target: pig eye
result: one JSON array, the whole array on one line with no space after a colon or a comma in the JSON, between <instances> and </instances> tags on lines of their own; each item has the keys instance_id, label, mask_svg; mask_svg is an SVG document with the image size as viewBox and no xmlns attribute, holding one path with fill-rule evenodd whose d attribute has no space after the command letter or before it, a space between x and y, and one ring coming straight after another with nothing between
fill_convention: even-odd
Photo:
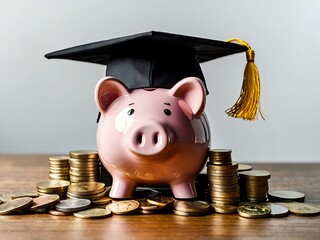
<instances>
[{"instance_id":1,"label":"pig eye","mask_svg":"<svg viewBox=\"0 0 320 240\"><path fill-rule=\"evenodd\" d=\"M171 111L168 109L164 109L164 113L168 116L172 115L171 114Z\"/></svg>"},{"instance_id":2,"label":"pig eye","mask_svg":"<svg viewBox=\"0 0 320 240\"><path fill-rule=\"evenodd\" d=\"M126 113L130 116L133 114L135 110L134 109L131 109Z\"/></svg>"}]
</instances>

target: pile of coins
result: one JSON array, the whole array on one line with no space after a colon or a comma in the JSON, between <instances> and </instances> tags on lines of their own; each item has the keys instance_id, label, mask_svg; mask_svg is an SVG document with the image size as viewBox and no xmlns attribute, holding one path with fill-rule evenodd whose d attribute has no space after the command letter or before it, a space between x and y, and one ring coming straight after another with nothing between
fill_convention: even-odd
<instances>
[{"instance_id":1,"label":"pile of coins","mask_svg":"<svg viewBox=\"0 0 320 240\"><path fill-rule=\"evenodd\" d=\"M39 196L43 196L55 194L59 196L60 199L65 199L68 188L68 187L70 184L70 182L65 180L46 180L48 181L39 182L37 185L37 191L39 195Z\"/></svg>"},{"instance_id":2,"label":"pile of coins","mask_svg":"<svg viewBox=\"0 0 320 240\"><path fill-rule=\"evenodd\" d=\"M241 195L242 201L257 202L267 202L268 200L268 192L269 188L268 184L268 180L271 176L270 172L262 170L250 170L252 171L247 171L239 172L240 181Z\"/></svg>"},{"instance_id":3,"label":"pile of coins","mask_svg":"<svg viewBox=\"0 0 320 240\"><path fill-rule=\"evenodd\" d=\"M232 161L231 154L231 150L227 149L215 149L210 151L209 152L209 161L207 164L207 170L209 185L209 191L210 199L212 203L211 206L214 211L221 213L232 213L237 211L237 205L240 201L240 192L238 180L238 163Z\"/></svg>"},{"instance_id":4,"label":"pile of coins","mask_svg":"<svg viewBox=\"0 0 320 240\"><path fill-rule=\"evenodd\" d=\"M70 175L70 179L71 183L88 182L96 182L100 180L100 174L99 159L98 152L93 150L79 150L77 151L70 151L69 156L70 172L69 170Z\"/></svg>"},{"instance_id":5,"label":"pile of coins","mask_svg":"<svg viewBox=\"0 0 320 240\"><path fill-rule=\"evenodd\" d=\"M70 168L69 161L69 156L53 156L49 157L49 178L53 180L65 180L69 181L69 172Z\"/></svg>"},{"instance_id":6,"label":"pile of coins","mask_svg":"<svg viewBox=\"0 0 320 240\"><path fill-rule=\"evenodd\" d=\"M71 183L69 187L68 186L67 198L72 199L85 199L90 200L93 205L104 205L110 202L111 202L111 198L107 197L106 198L107 189L104 183L100 182L83 182L79 183Z\"/></svg>"}]
</instances>

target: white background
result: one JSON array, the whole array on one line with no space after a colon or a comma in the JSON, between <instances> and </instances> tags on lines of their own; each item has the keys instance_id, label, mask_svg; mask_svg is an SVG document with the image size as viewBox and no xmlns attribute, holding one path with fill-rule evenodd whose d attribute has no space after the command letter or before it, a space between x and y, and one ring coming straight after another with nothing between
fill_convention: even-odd
<instances>
[{"instance_id":1,"label":"white background","mask_svg":"<svg viewBox=\"0 0 320 240\"><path fill-rule=\"evenodd\" d=\"M0 0L0 154L16 154L35 153L64 154L77 149L96 149L95 139L97 110L93 98L93 93L96 82L105 75L105 66L64 60L46 60L43 54L77 45L153 30L223 40L233 37L238 37L249 42L256 53L256 63L260 71L262 90L261 102L263 111L270 117L265 121L251 122L230 118L223 112L237 100L241 88L243 72L246 61L245 54L238 54L205 63L202 67L210 93L207 98L206 111L210 122L212 135L212 148L231 148L233 152L233 160L243 162L320 162L319 152L320 134L319 92L320 52L320 1L272 0L266 1L258 0L224 1L208 0L204 1L172 0L153 1L149 0L86 0Z\"/></svg>"}]
</instances>

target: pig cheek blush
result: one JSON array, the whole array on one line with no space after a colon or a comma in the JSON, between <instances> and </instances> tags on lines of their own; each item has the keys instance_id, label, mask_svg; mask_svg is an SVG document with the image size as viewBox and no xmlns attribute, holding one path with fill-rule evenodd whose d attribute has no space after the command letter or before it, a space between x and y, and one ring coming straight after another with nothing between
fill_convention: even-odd
<instances>
[{"instance_id":1,"label":"pig cheek blush","mask_svg":"<svg viewBox=\"0 0 320 240\"><path fill-rule=\"evenodd\" d=\"M114 123L115 129L119 131L120 132L124 132L128 125L130 125L134 120L134 115L133 117L134 110L132 109L128 109L130 110L124 110L118 114L116 116Z\"/></svg>"}]
</instances>

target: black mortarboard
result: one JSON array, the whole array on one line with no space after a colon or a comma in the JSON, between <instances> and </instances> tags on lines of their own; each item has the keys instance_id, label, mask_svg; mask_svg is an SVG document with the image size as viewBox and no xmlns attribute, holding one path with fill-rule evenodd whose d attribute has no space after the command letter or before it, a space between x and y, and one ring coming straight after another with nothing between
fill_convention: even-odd
<instances>
[{"instance_id":1,"label":"black mortarboard","mask_svg":"<svg viewBox=\"0 0 320 240\"><path fill-rule=\"evenodd\" d=\"M144 33L86 44L54 52L44 55L49 59L55 58L82 61L107 65L106 75L115 77L124 83L129 89L144 88L170 88L183 78L192 76L200 78L205 84L205 80L199 64L200 63L232 54L247 51L247 47L240 45L226 42L207 39L160 32L151 31Z\"/></svg>"},{"instance_id":2,"label":"black mortarboard","mask_svg":"<svg viewBox=\"0 0 320 240\"><path fill-rule=\"evenodd\" d=\"M81 45L50 53L44 56L49 59L56 58L80 61L107 65L106 75L114 77L123 82L129 89L146 88L170 88L185 77L197 77L203 81L207 94L208 92L203 74L200 67L200 63L233 54L250 50L250 46L246 45L195 37L167 33L161 32L152 31L148 32Z\"/></svg>"}]
</instances>

